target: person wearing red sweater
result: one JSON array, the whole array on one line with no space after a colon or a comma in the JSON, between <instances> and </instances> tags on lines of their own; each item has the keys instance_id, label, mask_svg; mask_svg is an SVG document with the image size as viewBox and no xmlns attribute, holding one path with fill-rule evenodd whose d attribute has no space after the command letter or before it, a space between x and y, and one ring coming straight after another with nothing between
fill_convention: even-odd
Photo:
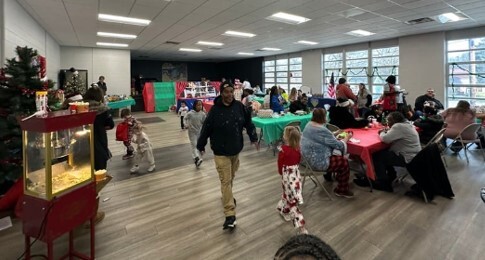
<instances>
[{"instance_id":1,"label":"person wearing red sweater","mask_svg":"<svg viewBox=\"0 0 485 260\"><path fill-rule=\"evenodd\" d=\"M336 98L342 98L349 99L353 100L354 103L357 102L357 97L352 91L350 88L350 87L345 78L340 78L338 83L339 83L336 87Z\"/></svg>"},{"instance_id":2,"label":"person wearing red sweater","mask_svg":"<svg viewBox=\"0 0 485 260\"><path fill-rule=\"evenodd\" d=\"M283 192L280 200L277 205L277 209L281 216L287 221L292 221L295 228L299 234L309 234L305 227L305 220L298 206L298 205L303 204L301 181L301 176L299 170L299 164L301 159L300 146L300 141L301 137L299 129L293 126L285 126L283 137L284 143L281 147L278 156L278 172L281 176Z\"/></svg>"}]
</instances>

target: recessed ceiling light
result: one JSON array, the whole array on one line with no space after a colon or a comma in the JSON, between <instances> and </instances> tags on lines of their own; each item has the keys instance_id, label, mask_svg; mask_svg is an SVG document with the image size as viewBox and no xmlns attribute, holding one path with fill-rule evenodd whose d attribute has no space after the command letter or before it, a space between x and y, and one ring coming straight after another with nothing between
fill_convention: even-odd
<instances>
[{"instance_id":1,"label":"recessed ceiling light","mask_svg":"<svg viewBox=\"0 0 485 260\"><path fill-rule=\"evenodd\" d=\"M105 14L98 14L98 20L102 21L119 23L126 24L141 26L146 26L150 24L151 22L150 20L135 18L120 16Z\"/></svg>"},{"instance_id":2,"label":"recessed ceiling light","mask_svg":"<svg viewBox=\"0 0 485 260\"><path fill-rule=\"evenodd\" d=\"M98 43L97 41L96 45L101 46L119 47L128 47L128 44L116 43L99 42Z\"/></svg>"},{"instance_id":3,"label":"recessed ceiling light","mask_svg":"<svg viewBox=\"0 0 485 260\"><path fill-rule=\"evenodd\" d=\"M445 14L438 15L436 20L440 22L441 23L455 22L467 19L468 18L455 13L443 13Z\"/></svg>"},{"instance_id":4,"label":"recessed ceiling light","mask_svg":"<svg viewBox=\"0 0 485 260\"><path fill-rule=\"evenodd\" d=\"M265 48L261 48L260 50L267 51L281 51L281 49L277 48L263 47Z\"/></svg>"},{"instance_id":5,"label":"recessed ceiling light","mask_svg":"<svg viewBox=\"0 0 485 260\"><path fill-rule=\"evenodd\" d=\"M256 34L249 33L243 32L234 31L228 30L230 31L226 31L223 35L230 36L246 38L250 38L256 36Z\"/></svg>"},{"instance_id":6,"label":"recessed ceiling light","mask_svg":"<svg viewBox=\"0 0 485 260\"><path fill-rule=\"evenodd\" d=\"M237 54L241 55L245 55L250 56L254 55L254 53L244 52L238 52Z\"/></svg>"},{"instance_id":7,"label":"recessed ceiling light","mask_svg":"<svg viewBox=\"0 0 485 260\"><path fill-rule=\"evenodd\" d=\"M185 48L179 48L179 51L192 52L199 52L203 51L201 49Z\"/></svg>"},{"instance_id":8,"label":"recessed ceiling light","mask_svg":"<svg viewBox=\"0 0 485 260\"><path fill-rule=\"evenodd\" d=\"M137 37L136 35L126 34L113 33L103 32L97 32L97 36L104 37L120 38L125 39L136 39Z\"/></svg>"},{"instance_id":9,"label":"recessed ceiling light","mask_svg":"<svg viewBox=\"0 0 485 260\"><path fill-rule=\"evenodd\" d=\"M306 45L315 45L319 43L317 42L309 41L301 40L299 41L298 41L295 43Z\"/></svg>"},{"instance_id":10,"label":"recessed ceiling light","mask_svg":"<svg viewBox=\"0 0 485 260\"><path fill-rule=\"evenodd\" d=\"M355 30L345 33L352 36L355 36L360 37L373 35L376 34L368 31L362 30L358 29L360 30Z\"/></svg>"},{"instance_id":11,"label":"recessed ceiling light","mask_svg":"<svg viewBox=\"0 0 485 260\"><path fill-rule=\"evenodd\" d=\"M221 46L225 45L223 43L215 42L202 41L198 41L196 44L202 45L213 46Z\"/></svg>"},{"instance_id":12,"label":"recessed ceiling light","mask_svg":"<svg viewBox=\"0 0 485 260\"><path fill-rule=\"evenodd\" d=\"M266 17L266 19L276 21L282 22L290 24L300 24L308 21L311 20L311 19L300 16L290 14L282 12L278 12L268 17Z\"/></svg>"}]
</instances>

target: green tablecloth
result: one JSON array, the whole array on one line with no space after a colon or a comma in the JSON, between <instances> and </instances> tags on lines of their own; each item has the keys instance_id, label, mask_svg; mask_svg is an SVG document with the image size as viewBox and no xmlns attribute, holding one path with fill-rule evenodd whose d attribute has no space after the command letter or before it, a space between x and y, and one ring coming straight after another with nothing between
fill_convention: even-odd
<instances>
[{"instance_id":1,"label":"green tablecloth","mask_svg":"<svg viewBox=\"0 0 485 260\"><path fill-rule=\"evenodd\" d=\"M137 104L136 103L134 99L130 97L130 98L118 101L108 102L107 106L111 109L115 109L124 108Z\"/></svg>"},{"instance_id":2,"label":"green tablecloth","mask_svg":"<svg viewBox=\"0 0 485 260\"><path fill-rule=\"evenodd\" d=\"M264 101L264 97L254 97L254 100L258 102L262 105L263 105Z\"/></svg>"},{"instance_id":3,"label":"green tablecloth","mask_svg":"<svg viewBox=\"0 0 485 260\"><path fill-rule=\"evenodd\" d=\"M300 127L302 131L310 120L311 120L312 114L300 116L294 115L289 113L284 116L277 118L262 118L256 117L252 118L252 121L256 127L260 128L263 132L263 138L266 144L272 143L277 140L281 138L283 133L284 127L289 123L295 121L300 121L301 123Z\"/></svg>"}]
</instances>

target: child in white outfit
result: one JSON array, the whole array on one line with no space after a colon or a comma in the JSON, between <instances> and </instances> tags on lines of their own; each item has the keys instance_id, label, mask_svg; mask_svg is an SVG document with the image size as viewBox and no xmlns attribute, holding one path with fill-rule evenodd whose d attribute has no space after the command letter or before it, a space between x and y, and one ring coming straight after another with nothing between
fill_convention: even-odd
<instances>
[{"instance_id":1,"label":"child in white outfit","mask_svg":"<svg viewBox=\"0 0 485 260\"><path fill-rule=\"evenodd\" d=\"M139 122L134 128L134 143L137 145L135 157L135 165L131 168L130 173L134 173L138 172L139 168L139 164L141 163L144 157L148 161L150 166L147 170L149 172L153 172L155 168L155 164L152 146L147 135L143 131L143 125Z\"/></svg>"},{"instance_id":2,"label":"child in white outfit","mask_svg":"<svg viewBox=\"0 0 485 260\"><path fill-rule=\"evenodd\" d=\"M179 109L178 114L180 117L181 129L184 130L185 128L184 122L184 118L187 114L189 112L189 108L187 106L185 101L181 101L181 105Z\"/></svg>"},{"instance_id":3,"label":"child in white outfit","mask_svg":"<svg viewBox=\"0 0 485 260\"><path fill-rule=\"evenodd\" d=\"M201 99L194 102L193 110L187 113L187 114L184 118L184 125L188 130L188 134L191 145L192 152L192 156L195 164L197 168L200 166L203 161L200 153L196 147L198 138L199 138L203 123L204 123L206 116L205 112L202 109L203 105Z\"/></svg>"}]
</instances>

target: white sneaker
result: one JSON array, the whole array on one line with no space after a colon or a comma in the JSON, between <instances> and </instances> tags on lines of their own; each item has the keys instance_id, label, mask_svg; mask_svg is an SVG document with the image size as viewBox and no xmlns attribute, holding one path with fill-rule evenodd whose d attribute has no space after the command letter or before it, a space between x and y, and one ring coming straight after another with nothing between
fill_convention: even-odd
<instances>
[{"instance_id":1,"label":"white sneaker","mask_svg":"<svg viewBox=\"0 0 485 260\"><path fill-rule=\"evenodd\" d=\"M297 229L297 233L298 235L303 234L309 234L308 230L304 227L301 227Z\"/></svg>"},{"instance_id":2,"label":"white sneaker","mask_svg":"<svg viewBox=\"0 0 485 260\"><path fill-rule=\"evenodd\" d=\"M197 168L202 164L203 160L203 159L200 158L197 162L196 160L196 164L195 162Z\"/></svg>"},{"instance_id":3,"label":"white sneaker","mask_svg":"<svg viewBox=\"0 0 485 260\"><path fill-rule=\"evenodd\" d=\"M147 170L149 172L153 172L155 169L155 165L151 165Z\"/></svg>"},{"instance_id":4,"label":"white sneaker","mask_svg":"<svg viewBox=\"0 0 485 260\"><path fill-rule=\"evenodd\" d=\"M139 168L139 167L140 166L136 165L134 166L130 169L131 174L132 173L134 173L138 172Z\"/></svg>"}]
</instances>

